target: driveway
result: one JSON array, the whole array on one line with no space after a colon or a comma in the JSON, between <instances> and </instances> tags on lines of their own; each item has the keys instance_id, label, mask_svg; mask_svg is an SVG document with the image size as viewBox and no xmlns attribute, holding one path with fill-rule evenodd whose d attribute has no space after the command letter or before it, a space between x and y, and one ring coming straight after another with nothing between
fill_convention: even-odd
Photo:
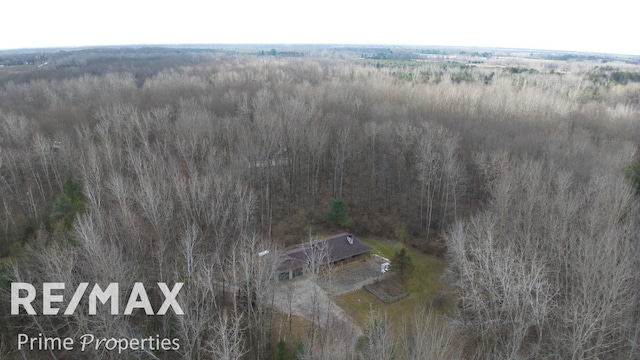
<instances>
[{"instance_id":1,"label":"driveway","mask_svg":"<svg viewBox=\"0 0 640 360\"><path fill-rule=\"evenodd\" d=\"M362 335L362 330L354 321L352 317L332 301L337 296L360 289L361 287L385 276L380 273L380 260L374 257L370 260L333 269L330 273L316 276L306 275L290 280L281 282L277 285L274 304L284 314L293 314L305 317L325 328L330 329L335 336L357 336Z\"/></svg>"}]
</instances>

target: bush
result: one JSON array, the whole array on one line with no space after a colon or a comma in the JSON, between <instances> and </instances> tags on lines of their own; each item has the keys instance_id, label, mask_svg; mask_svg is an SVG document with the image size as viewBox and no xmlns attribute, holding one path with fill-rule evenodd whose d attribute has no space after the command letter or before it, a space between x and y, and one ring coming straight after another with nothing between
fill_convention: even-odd
<instances>
[{"instance_id":1,"label":"bush","mask_svg":"<svg viewBox=\"0 0 640 360\"><path fill-rule=\"evenodd\" d=\"M405 225L401 223L397 223L394 227L392 237L395 240L401 243L406 244L410 238L407 230Z\"/></svg>"},{"instance_id":2,"label":"bush","mask_svg":"<svg viewBox=\"0 0 640 360\"><path fill-rule=\"evenodd\" d=\"M9 254L11 258L18 258L23 254L24 248L24 247L21 242L17 241L14 242L9 245Z\"/></svg>"},{"instance_id":3,"label":"bush","mask_svg":"<svg viewBox=\"0 0 640 360\"><path fill-rule=\"evenodd\" d=\"M276 346L276 351L274 357L275 360L293 360L298 359L298 355L302 350L302 343L296 343L293 347L289 347L285 341L281 339L278 342Z\"/></svg>"},{"instance_id":4,"label":"bush","mask_svg":"<svg viewBox=\"0 0 640 360\"><path fill-rule=\"evenodd\" d=\"M626 170L625 175L627 179L630 183L634 190L635 190L636 194L640 195L640 160L639 160L630 165Z\"/></svg>"}]
</instances>

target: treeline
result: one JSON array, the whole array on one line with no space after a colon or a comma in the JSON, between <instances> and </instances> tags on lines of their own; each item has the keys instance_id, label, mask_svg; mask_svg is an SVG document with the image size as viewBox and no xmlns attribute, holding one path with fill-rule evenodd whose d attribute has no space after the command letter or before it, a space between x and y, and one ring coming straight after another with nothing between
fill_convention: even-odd
<instances>
[{"instance_id":1,"label":"treeline","mask_svg":"<svg viewBox=\"0 0 640 360\"><path fill-rule=\"evenodd\" d=\"M64 76L53 75L62 68L38 69L44 73L24 81L3 81L0 89L0 255L11 257L11 265L4 265L4 279L37 282L119 282L124 289L135 281L155 282L185 281L185 317L89 316L79 313L70 317L2 317L4 343L12 344L17 328L63 337L89 330L103 337L130 337L152 332L177 334L185 342L179 353L186 358L258 358L272 352L278 335L273 333L274 309L269 305L276 287L273 272L281 260L278 249L304 240L311 233L329 230L325 217L332 199L340 197L347 203L352 221L347 230L363 235L388 236L406 229L412 245L442 256L447 248L451 260L451 280L458 298L451 320L430 344L440 344L446 356L459 357L461 348L469 358L637 358L637 252L635 197L624 178L625 169L635 160L639 90L632 83L604 89L599 97L584 96L591 83L588 70L570 75L460 68L428 64L409 68L383 67L332 58L290 58L221 55L199 59L188 66L161 67L148 76L126 71ZM375 322L358 345L346 340L340 347L330 342L331 324L320 326L304 346L303 358L335 358L337 348L346 359L386 353L375 351L375 345L393 344L394 356L419 359L440 345L427 346L425 323L411 325L412 343L405 348L388 330L384 321ZM438 82L418 82L397 76L399 70L419 76L428 71L443 74ZM461 70L478 79L493 73L491 81L454 81ZM272 248L270 260L258 264L258 252ZM160 293L150 296L154 305L160 301ZM7 315L8 300L1 302Z\"/></svg>"},{"instance_id":2,"label":"treeline","mask_svg":"<svg viewBox=\"0 0 640 360\"><path fill-rule=\"evenodd\" d=\"M623 70L615 69L608 66L599 68L596 72L595 70L590 76L590 79L595 82L604 83L610 82L616 84L626 85L630 82L640 82L640 72L625 71Z\"/></svg>"},{"instance_id":3,"label":"treeline","mask_svg":"<svg viewBox=\"0 0 640 360\"><path fill-rule=\"evenodd\" d=\"M5 65L0 74L0 86L8 83L21 84L39 80L62 80L89 75L103 75L111 73L128 73L134 75L137 86L142 86L145 80L156 74L163 69L194 65L223 53L228 55L234 52L228 49L193 49L144 47L140 48L130 47L128 48L96 48L77 50L46 50L23 53L6 52L0 54L0 65Z\"/></svg>"}]
</instances>

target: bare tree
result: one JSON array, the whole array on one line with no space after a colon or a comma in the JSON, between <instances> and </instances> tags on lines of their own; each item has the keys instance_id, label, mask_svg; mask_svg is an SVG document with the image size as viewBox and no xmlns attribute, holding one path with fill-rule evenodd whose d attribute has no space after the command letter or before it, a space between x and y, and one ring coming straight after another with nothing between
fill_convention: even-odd
<instances>
[{"instance_id":1,"label":"bare tree","mask_svg":"<svg viewBox=\"0 0 640 360\"><path fill-rule=\"evenodd\" d=\"M393 339L391 326L386 314L379 316L372 314L369 325L364 329L364 334L358 344L361 359L384 360L391 360L397 358L397 348Z\"/></svg>"},{"instance_id":2,"label":"bare tree","mask_svg":"<svg viewBox=\"0 0 640 360\"><path fill-rule=\"evenodd\" d=\"M550 356L554 358L617 358L630 356L634 351L636 314L634 310L638 303L637 290L637 261L633 255L637 250L635 203L629 188L621 180L611 176L595 177L587 184L574 183L568 175L539 162L527 161L512 166L498 177L493 187L493 199L487 211L456 227L447 237L452 263L451 272L460 294L460 306L457 321L466 334L473 339L473 353L496 358L520 358Z\"/></svg>"},{"instance_id":3,"label":"bare tree","mask_svg":"<svg viewBox=\"0 0 640 360\"><path fill-rule=\"evenodd\" d=\"M253 351L263 351L267 344L272 319L269 313L274 297L277 270L281 262L281 256L277 248L271 243L254 235L243 237L241 242L233 250L232 274L231 285L237 289L233 303L245 314L248 322L249 343ZM258 256L265 249L270 250L266 256Z\"/></svg>"},{"instance_id":4,"label":"bare tree","mask_svg":"<svg viewBox=\"0 0 640 360\"><path fill-rule=\"evenodd\" d=\"M210 345L212 350L208 351L217 359L222 359L239 360L248 352L244 346L243 327L242 315L234 312L231 316L226 312L223 313L213 327L213 332L214 334Z\"/></svg>"},{"instance_id":5,"label":"bare tree","mask_svg":"<svg viewBox=\"0 0 640 360\"><path fill-rule=\"evenodd\" d=\"M553 298L554 292L550 285L540 259L534 259L530 262L522 262L516 250L510 246L504 247L496 244L495 236L495 228L490 218L485 217L472 222L466 235L462 227L458 226L451 235L449 239L453 255L460 267L456 268L459 278L456 284L459 289L464 289L460 296L461 325L470 336L478 336L479 352L494 357L519 358L520 355L537 354L536 343L530 344L526 339L531 336L540 339L549 316L555 305ZM529 345L535 348L528 349Z\"/></svg>"},{"instance_id":6,"label":"bare tree","mask_svg":"<svg viewBox=\"0 0 640 360\"><path fill-rule=\"evenodd\" d=\"M321 275L325 271L330 271L329 267L329 254L330 250L326 241L321 241L309 234L309 240L305 244L304 252L306 260L306 264L304 272L311 281L311 295L310 299L311 313L310 319L311 323L309 330L309 344L310 356L314 356L313 350L317 337L318 328L322 325L322 317L323 311L329 312L328 303L324 304L323 291L316 283ZM327 306L327 308L322 307Z\"/></svg>"},{"instance_id":7,"label":"bare tree","mask_svg":"<svg viewBox=\"0 0 640 360\"><path fill-rule=\"evenodd\" d=\"M340 128L335 132L334 139L330 148L332 153L334 173L333 178L333 191L334 197L342 197L343 193L343 185L346 174L347 165L355 146L354 147L355 141L354 142L355 135L352 130L350 122L347 118L343 120L347 123Z\"/></svg>"},{"instance_id":8,"label":"bare tree","mask_svg":"<svg viewBox=\"0 0 640 360\"><path fill-rule=\"evenodd\" d=\"M445 360L449 359L453 360L462 358L462 349L457 342L457 338L454 327L445 319L440 317L430 309L424 309L416 308L410 319L401 329L399 338L403 351L403 358L410 360L418 360L432 358Z\"/></svg>"}]
</instances>

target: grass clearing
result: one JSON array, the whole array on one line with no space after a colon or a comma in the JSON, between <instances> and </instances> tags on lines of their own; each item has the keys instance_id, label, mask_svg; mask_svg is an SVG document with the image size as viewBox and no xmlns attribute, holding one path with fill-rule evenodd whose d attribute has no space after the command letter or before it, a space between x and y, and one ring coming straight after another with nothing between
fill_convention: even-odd
<instances>
[{"instance_id":1,"label":"grass clearing","mask_svg":"<svg viewBox=\"0 0 640 360\"><path fill-rule=\"evenodd\" d=\"M410 317L416 308L429 307L435 302L443 302L442 306L435 312L446 312L450 302L446 285L442 279L442 275L447 265L444 260L405 247L411 256L415 268L413 277L407 279L403 285L409 293L408 297L391 304L385 304L366 291L362 289L341 296L336 299L336 303L352 316L359 325L364 327L369 323L370 313L386 313L392 322L398 324L405 318ZM382 256L388 259L392 259L394 254L404 246L396 242L381 240L359 238L373 247L372 253Z\"/></svg>"},{"instance_id":2,"label":"grass clearing","mask_svg":"<svg viewBox=\"0 0 640 360\"><path fill-rule=\"evenodd\" d=\"M309 331L311 324L310 320L302 316L294 315L289 316L288 314L276 313L273 320L274 324L273 333L274 339L274 343L280 340L284 340L290 344L294 344L298 341L304 341L308 340Z\"/></svg>"}]
</instances>

